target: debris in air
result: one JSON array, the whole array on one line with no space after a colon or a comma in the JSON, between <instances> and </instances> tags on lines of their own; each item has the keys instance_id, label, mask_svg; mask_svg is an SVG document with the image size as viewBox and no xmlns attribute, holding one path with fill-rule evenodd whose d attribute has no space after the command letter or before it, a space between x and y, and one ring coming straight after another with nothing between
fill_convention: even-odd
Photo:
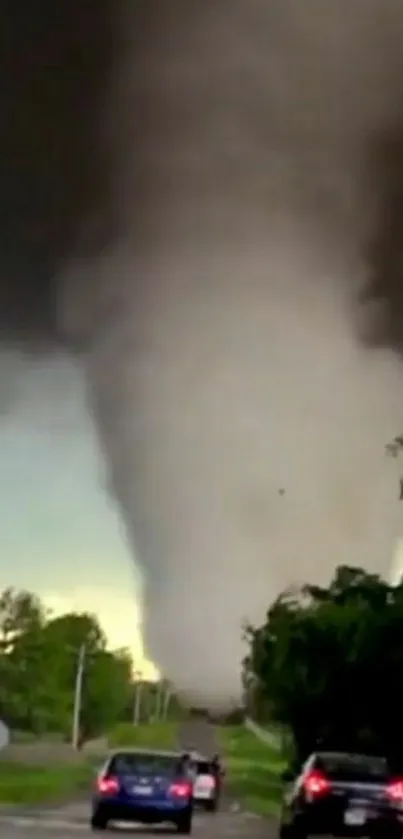
<instances>
[{"instance_id":1,"label":"debris in air","mask_svg":"<svg viewBox=\"0 0 403 839\"><path fill-rule=\"evenodd\" d=\"M393 457L397 457L400 452L402 451L403 447L403 435L397 435L392 442L388 443L385 447L387 455Z\"/></svg>"}]
</instances>

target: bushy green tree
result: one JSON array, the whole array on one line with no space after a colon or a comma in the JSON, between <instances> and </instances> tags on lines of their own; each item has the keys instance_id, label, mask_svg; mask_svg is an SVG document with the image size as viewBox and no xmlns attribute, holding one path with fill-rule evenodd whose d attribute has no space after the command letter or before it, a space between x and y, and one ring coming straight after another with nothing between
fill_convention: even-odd
<instances>
[{"instance_id":1,"label":"bushy green tree","mask_svg":"<svg viewBox=\"0 0 403 839\"><path fill-rule=\"evenodd\" d=\"M126 650L111 651L107 649L107 640L97 618L90 614L69 613L55 618L49 614L35 595L8 589L0 595L0 715L12 729L26 730L41 735L52 731L69 736L71 730L77 665L81 647L85 645L85 661L83 685L81 722L84 736L91 737L102 733L124 717L132 696L132 664L130 655Z\"/></svg>"},{"instance_id":2,"label":"bushy green tree","mask_svg":"<svg viewBox=\"0 0 403 839\"><path fill-rule=\"evenodd\" d=\"M82 717L83 734L87 738L94 736L98 733L107 731L117 722L125 719L127 709L133 694L133 689L131 676L132 666L131 658L128 652L124 650L113 652L103 649L87 657L87 665L84 678Z\"/></svg>"},{"instance_id":3,"label":"bushy green tree","mask_svg":"<svg viewBox=\"0 0 403 839\"><path fill-rule=\"evenodd\" d=\"M403 733L400 722L403 697L403 585L392 587L379 577L354 567L340 566L328 588L309 585L296 592L281 595L268 611L265 623L259 627L248 627L249 654L244 664L245 676L270 706L273 718L291 728L298 755L302 757L320 742L334 748L362 748L386 751L397 762L403 759Z\"/></svg>"}]
</instances>

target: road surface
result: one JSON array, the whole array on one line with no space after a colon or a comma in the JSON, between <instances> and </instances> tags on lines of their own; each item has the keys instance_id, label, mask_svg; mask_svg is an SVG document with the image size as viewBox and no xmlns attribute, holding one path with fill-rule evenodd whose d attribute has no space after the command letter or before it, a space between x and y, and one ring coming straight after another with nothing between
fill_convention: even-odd
<instances>
[{"instance_id":1,"label":"road surface","mask_svg":"<svg viewBox=\"0 0 403 839\"><path fill-rule=\"evenodd\" d=\"M218 750L216 732L216 728L212 725L207 724L203 719L196 718L185 722L180 726L178 737L180 748L194 749L203 753L212 754Z\"/></svg>"},{"instance_id":2,"label":"road surface","mask_svg":"<svg viewBox=\"0 0 403 839\"><path fill-rule=\"evenodd\" d=\"M0 816L0 839L76 839L97 834L92 834L88 827L89 808L87 803L76 802L54 810L34 811ZM193 836L197 839L276 839L276 832L265 823L245 815L223 810L221 813L214 815L198 813L194 819ZM123 826L121 830L106 833L106 836L124 836L177 835L169 828L145 828L140 826L129 829Z\"/></svg>"},{"instance_id":3,"label":"road surface","mask_svg":"<svg viewBox=\"0 0 403 839\"><path fill-rule=\"evenodd\" d=\"M91 833L88 826L89 818L89 801L80 800L61 806L54 810L48 809L17 810L0 813L0 839L77 839L81 836L98 835ZM231 802L223 802L221 813L214 814L195 813L193 835L197 839L276 839L275 827L257 818L234 811ZM214 728L198 720L185 725L179 733L180 745L212 753L215 749L216 745ZM140 826L129 829L123 826L120 832L107 833L106 836L140 836L177 835L170 828L146 828Z\"/></svg>"}]
</instances>

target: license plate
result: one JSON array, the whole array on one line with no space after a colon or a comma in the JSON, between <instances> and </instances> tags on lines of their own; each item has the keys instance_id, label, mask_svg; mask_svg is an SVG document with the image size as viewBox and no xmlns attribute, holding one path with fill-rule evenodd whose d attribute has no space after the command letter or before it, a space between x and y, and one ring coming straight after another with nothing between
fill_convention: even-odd
<instances>
[{"instance_id":1,"label":"license plate","mask_svg":"<svg viewBox=\"0 0 403 839\"><path fill-rule=\"evenodd\" d=\"M132 788L132 792L134 795L147 796L151 795L153 790L151 786L135 786Z\"/></svg>"},{"instance_id":2,"label":"license plate","mask_svg":"<svg viewBox=\"0 0 403 839\"><path fill-rule=\"evenodd\" d=\"M211 796L211 791L208 789L197 789L194 794L195 799L209 799Z\"/></svg>"},{"instance_id":3,"label":"license plate","mask_svg":"<svg viewBox=\"0 0 403 839\"><path fill-rule=\"evenodd\" d=\"M344 823L348 826L361 826L365 824L366 820L366 811L362 809L349 809L345 811L344 818Z\"/></svg>"}]
</instances>

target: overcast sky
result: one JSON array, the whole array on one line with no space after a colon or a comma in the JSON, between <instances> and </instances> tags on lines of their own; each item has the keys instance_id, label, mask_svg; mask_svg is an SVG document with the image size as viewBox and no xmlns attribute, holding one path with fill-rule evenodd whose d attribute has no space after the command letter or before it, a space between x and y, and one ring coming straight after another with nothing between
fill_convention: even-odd
<instances>
[{"instance_id":1,"label":"overcast sky","mask_svg":"<svg viewBox=\"0 0 403 839\"><path fill-rule=\"evenodd\" d=\"M116 508L105 492L104 466L90 420L86 412L83 382L70 362L62 360L46 365L16 359L11 355L2 357L0 383L2 413L0 420L0 586L23 587L36 592L59 612L72 608L96 612L112 644L131 646L137 659L141 653L139 638L139 579Z\"/></svg>"}]
</instances>

